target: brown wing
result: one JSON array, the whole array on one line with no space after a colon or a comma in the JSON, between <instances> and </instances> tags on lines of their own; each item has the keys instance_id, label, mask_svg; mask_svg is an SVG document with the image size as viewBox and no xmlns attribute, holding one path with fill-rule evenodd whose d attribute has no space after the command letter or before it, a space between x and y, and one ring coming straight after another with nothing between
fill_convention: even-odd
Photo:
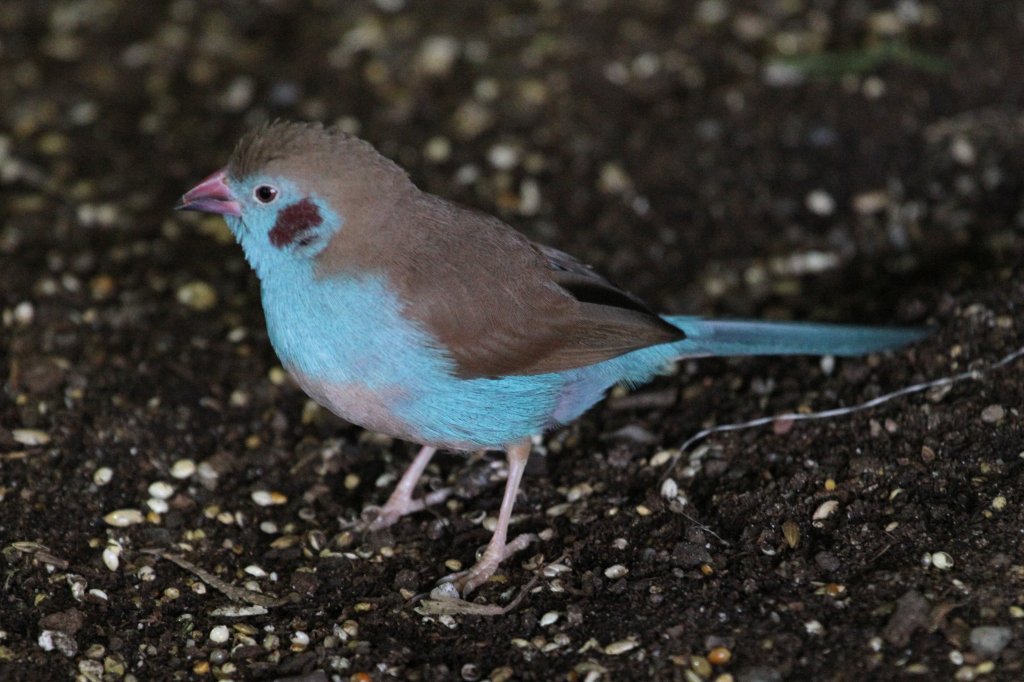
<instances>
[{"instance_id":1,"label":"brown wing","mask_svg":"<svg viewBox=\"0 0 1024 682\"><path fill-rule=\"evenodd\" d=\"M683 339L685 334L650 311L640 300L616 287L572 257L557 250L535 244L497 219L424 194L416 202L414 236L402 251L408 257L393 263L388 272L398 281L407 312L439 340L455 361L459 377L472 378L535 374L560 371L593 364L643 347Z\"/></svg>"},{"instance_id":2,"label":"brown wing","mask_svg":"<svg viewBox=\"0 0 1024 682\"><path fill-rule=\"evenodd\" d=\"M336 206L349 206L343 227L319 259L320 272L326 276L349 269L384 273L404 305L404 314L420 323L451 355L461 378L483 378L556 372L593 364L640 348L682 339L685 334L650 311L641 301L618 288L569 255L534 243L497 219L426 194L410 185L377 194L374 202L327 194Z\"/></svg>"},{"instance_id":3,"label":"brown wing","mask_svg":"<svg viewBox=\"0 0 1024 682\"><path fill-rule=\"evenodd\" d=\"M459 376L467 378L524 375L561 371L593 364L640 348L683 338L683 333L648 310L640 301L614 286L568 255L533 243L497 219L455 205L418 190L399 167L378 154L369 144L335 130L303 124L274 124L245 137L232 157L231 167L234 174L250 174L259 170L288 177L326 201L343 217L343 225L317 259L319 276L329 277L342 272L384 274L402 302L406 316L419 322L452 355Z\"/></svg>"}]
</instances>

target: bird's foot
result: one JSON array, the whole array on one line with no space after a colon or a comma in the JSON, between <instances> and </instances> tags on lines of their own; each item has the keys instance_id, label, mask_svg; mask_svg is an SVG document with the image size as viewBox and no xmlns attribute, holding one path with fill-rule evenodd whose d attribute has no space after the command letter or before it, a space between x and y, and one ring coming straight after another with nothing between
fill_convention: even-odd
<instances>
[{"instance_id":1,"label":"bird's foot","mask_svg":"<svg viewBox=\"0 0 1024 682\"><path fill-rule=\"evenodd\" d=\"M389 527L404 516L421 511L429 507L442 503L448 499L452 493L452 488L443 488L427 494L419 498L406 497L401 495L393 495L383 506L369 505L363 509L360 520L354 524L354 528L360 531L369 532L382 530Z\"/></svg>"},{"instance_id":2,"label":"bird's foot","mask_svg":"<svg viewBox=\"0 0 1024 682\"><path fill-rule=\"evenodd\" d=\"M514 554L526 548L538 537L534 534L521 534L513 540L498 547L490 544L478 561L469 569L448 575L440 579L438 583L451 583L465 597L489 580L503 561Z\"/></svg>"}]
</instances>

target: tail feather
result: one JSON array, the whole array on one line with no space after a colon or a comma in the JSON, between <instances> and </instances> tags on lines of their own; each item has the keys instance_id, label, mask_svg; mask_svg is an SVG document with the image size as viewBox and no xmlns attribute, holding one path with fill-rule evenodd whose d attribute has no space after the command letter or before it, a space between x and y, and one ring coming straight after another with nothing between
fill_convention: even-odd
<instances>
[{"instance_id":1,"label":"tail feather","mask_svg":"<svg viewBox=\"0 0 1024 682\"><path fill-rule=\"evenodd\" d=\"M681 329L688 337L675 345L684 356L711 355L856 355L899 348L927 336L931 331L925 328L853 326L833 324L724 320L713 320L690 316L667 316L665 320Z\"/></svg>"}]
</instances>

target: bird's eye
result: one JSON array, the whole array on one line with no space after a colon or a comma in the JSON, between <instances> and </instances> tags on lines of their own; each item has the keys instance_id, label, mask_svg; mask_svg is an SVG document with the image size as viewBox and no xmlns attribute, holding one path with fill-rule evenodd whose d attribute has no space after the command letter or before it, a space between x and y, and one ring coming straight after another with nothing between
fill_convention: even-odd
<instances>
[{"instance_id":1,"label":"bird's eye","mask_svg":"<svg viewBox=\"0 0 1024 682\"><path fill-rule=\"evenodd\" d=\"M258 202L265 204L272 203L278 197L278 191L275 187L268 185L258 185L253 191L253 195Z\"/></svg>"}]
</instances>

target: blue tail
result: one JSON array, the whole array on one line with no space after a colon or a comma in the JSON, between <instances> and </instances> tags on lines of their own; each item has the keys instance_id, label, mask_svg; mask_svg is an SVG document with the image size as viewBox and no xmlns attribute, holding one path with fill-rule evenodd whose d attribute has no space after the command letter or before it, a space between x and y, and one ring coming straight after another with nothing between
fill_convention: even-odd
<instances>
[{"instance_id":1,"label":"blue tail","mask_svg":"<svg viewBox=\"0 0 1024 682\"><path fill-rule=\"evenodd\" d=\"M788 355L856 355L898 348L927 336L931 331L925 328L851 326L827 324L728 320L712 320L689 316L666 316L665 319L685 332L688 338L673 345L683 356Z\"/></svg>"}]
</instances>

